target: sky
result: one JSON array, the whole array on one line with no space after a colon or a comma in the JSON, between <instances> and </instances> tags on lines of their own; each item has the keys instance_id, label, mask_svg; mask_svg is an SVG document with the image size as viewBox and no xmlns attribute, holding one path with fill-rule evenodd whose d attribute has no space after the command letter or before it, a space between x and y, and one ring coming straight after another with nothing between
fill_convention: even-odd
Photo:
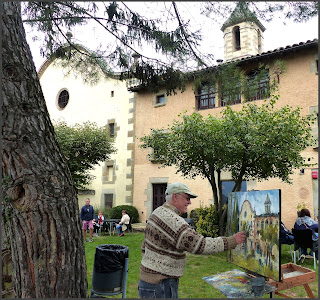
<instances>
[{"instance_id":1,"label":"sky","mask_svg":"<svg viewBox=\"0 0 320 300\"><path fill-rule=\"evenodd\" d=\"M240 210L244 201L247 200L251 203L252 207L256 210L256 215L259 215L264 213L265 212L265 208L264 203L268 193L271 203L271 213L278 213L279 211L279 190L268 190L264 191L256 191L242 192L238 192L239 204L239 210Z\"/></svg>"},{"instance_id":2,"label":"sky","mask_svg":"<svg viewBox=\"0 0 320 300\"><path fill-rule=\"evenodd\" d=\"M295 43L304 42L318 38L318 18L313 18L307 22L297 23L289 20L285 20L286 24L283 24L284 18L280 14L276 14L271 22L260 20L266 29L263 34L264 42L264 51L273 50L277 48L295 44ZM192 2L183 2L178 2L181 16L190 23L193 28L202 30L203 37L203 41L200 47L206 51L214 55L214 59L224 59L223 46L224 48L223 34L220 29L222 25L227 19L229 15L221 19L217 18L215 22L199 15L199 9L197 12L197 6ZM105 31L94 25L87 25L72 30L73 38L79 43L85 45L96 45L101 44L103 47L103 42L106 38ZM33 41L32 37L36 34L28 25L25 25L26 34L28 43L31 50L37 71L45 60L40 54L40 48L41 42L37 41ZM129 6L129 3L135 8L140 7L142 11L150 8L150 3L144 2L126 2ZM144 46L142 50L149 55L156 57L152 48L148 46ZM169 2L164 5L168 6L171 3Z\"/></svg>"}]
</instances>

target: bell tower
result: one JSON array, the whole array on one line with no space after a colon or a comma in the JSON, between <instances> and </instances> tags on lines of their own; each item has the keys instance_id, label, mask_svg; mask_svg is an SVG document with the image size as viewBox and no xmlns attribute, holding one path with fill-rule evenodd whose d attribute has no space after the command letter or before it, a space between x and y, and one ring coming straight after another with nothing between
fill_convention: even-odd
<instances>
[{"instance_id":1,"label":"bell tower","mask_svg":"<svg viewBox=\"0 0 320 300\"><path fill-rule=\"evenodd\" d=\"M257 18L254 13L250 11L245 1L239 1L237 5L226 22L222 25L221 29L224 34L224 60L225 62L244 57L259 54L263 52L263 33L265 30L265 28Z\"/></svg>"}]
</instances>

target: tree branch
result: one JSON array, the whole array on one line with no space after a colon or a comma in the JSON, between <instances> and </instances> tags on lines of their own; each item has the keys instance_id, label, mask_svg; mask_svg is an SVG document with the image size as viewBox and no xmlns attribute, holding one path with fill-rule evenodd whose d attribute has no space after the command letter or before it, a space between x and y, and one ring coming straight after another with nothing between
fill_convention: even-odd
<instances>
[{"instance_id":1,"label":"tree branch","mask_svg":"<svg viewBox=\"0 0 320 300\"><path fill-rule=\"evenodd\" d=\"M173 0L172 2L175 12L176 16L178 20L179 25L182 35L183 33L184 38L193 54L197 59L200 62L207 67L209 67L195 52L188 39L186 35L185 28L184 30L184 25L182 24L180 16L175 3Z\"/></svg>"}]
</instances>

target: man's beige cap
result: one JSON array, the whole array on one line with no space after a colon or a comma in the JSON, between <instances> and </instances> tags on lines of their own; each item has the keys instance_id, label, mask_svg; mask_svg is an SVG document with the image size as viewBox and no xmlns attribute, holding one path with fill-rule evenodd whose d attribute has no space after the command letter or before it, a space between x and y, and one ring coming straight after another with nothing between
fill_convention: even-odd
<instances>
[{"instance_id":1,"label":"man's beige cap","mask_svg":"<svg viewBox=\"0 0 320 300\"><path fill-rule=\"evenodd\" d=\"M193 194L190 190L188 186L183 183L176 182L174 183L168 184L167 187L166 191L166 195L175 194L184 193L189 195L191 197L189 198L194 198L198 197L197 195Z\"/></svg>"}]
</instances>

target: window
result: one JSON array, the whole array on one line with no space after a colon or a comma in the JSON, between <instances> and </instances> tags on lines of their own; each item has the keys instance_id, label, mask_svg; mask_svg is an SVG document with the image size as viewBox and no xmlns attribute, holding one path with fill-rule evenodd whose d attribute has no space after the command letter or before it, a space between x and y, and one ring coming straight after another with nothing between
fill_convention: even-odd
<instances>
[{"instance_id":1,"label":"window","mask_svg":"<svg viewBox=\"0 0 320 300\"><path fill-rule=\"evenodd\" d=\"M198 110L214 108L215 106L216 95L216 91L215 87L207 85L203 85L198 91L198 95L196 96L197 106Z\"/></svg>"},{"instance_id":2,"label":"window","mask_svg":"<svg viewBox=\"0 0 320 300\"><path fill-rule=\"evenodd\" d=\"M113 180L113 166L107 166L107 180L108 182L112 182Z\"/></svg>"},{"instance_id":3,"label":"window","mask_svg":"<svg viewBox=\"0 0 320 300\"><path fill-rule=\"evenodd\" d=\"M104 203L105 207L107 207L112 208L113 206L113 194L104 194Z\"/></svg>"},{"instance_id":4,"label":"window","mask_svg":"<svg viewBox=\"0 0 320 300\"><path fill-rule=\"evenodd\" d=\"M262 40L261 42L262 39L261 32L258 28L257 32L258 36L258 49L259 51L262 50Z\"/></svg>"},{"instance_id":5,"label":"window","mask_svg":"<svg viewBox=\"0 0 320 300\"><path fill-rule=\"evenodd\" d=\"M162 159L161 158L161 151L159 154L159 147L156 143L153 147L149 147L148 150L148 159L153 163L160 163L164 160ZM167 130L163 130L165 131L159 132L157 134L157 141L159 141L159 142L163 139L164 139L167 132Z\"/></svg>"},{"instance_id":6,"label":"window","mask_svg":"<svg viewBox=\"0 0 320 300\"><path fill-rule=\"evenodd\" d=\"M62 90L59 95L58 98L58 106L60 109L64 109L67 105L69 101L69 94L67 90Z\"/></svg>"},{"instance_id":7,"label":"window","mask_svg":"<svg viewBox=\"0 0 320 300\"><path fill-rule=\"evenodd\" d=\"M270 97L270 83L269 72L267 69L267 73L260 73L262 72L258 70L254 70L247 74L248 81L247 90L245 91L246 99L247 101L251 101L265 99Z\"/></svg>"},{"instance_id":8,"label":"window","mask_svg":"<svg viewBox=\"0 0 320 300\"><path fill-rule=\"evenodd\" d=\"M223 91L221 95L221 106L232 105L236 104L241 103L241 92L240 83L235 85L234 89Z\"/></svg>"},{"instance_id":9,"label":"window","mask_svg":"<svg viewBox=\"0 0 320 300\"><path fill-rule=\"evenodd\" d=\"M165 95L163 94L161 95L157 95L156 98L156 104L165 104Z\"/></svg>"},{"instance_id":10,"label":"window","mask_svg":"<svg viewBox=\"0 0 320 300\"><path fill-rule=\"evenodd\" d=\"M115 124L114 123L110 123L109 125L109 129L110 137L114 137L115 131L114 132L115 127L114 129L115 125L114 127Z\"/></svg>"},{"instance_id":11,"label":"window","mask_svg":"<svg viewBox=\"0 0 320 300\"><path fill-rule=\"evenodd\" d=\"M233 29L234 41L234 49L236 50L240 50L241 48L240 33L240 28L239 26L235 26Z\"/></svg>"},{"instance_id":12,"label":"window","mask_svg":"<svg viewBox=\"0 0 320 300\"><path fill-rule=\"evenodd\" d=\"M223 204L225 204L226 203L229 196L229 193L233 191L232 190L234 186L235 182L233 181L222 181L222 192ZM247 185L246 181L243 181L241 185L241 187L240 191L247 191Z\"/></svg>"},{"instance_id":13,"label":"window","mask_svg":"<svg viewBox=\"0 0 320 300\"><path fill-rule=\"evenodd\" d=\"M155 108L165 106L168 100L166 95L164 91L160 91L160 92L154 95L152 99L152 103Z\"/></svg>"},{"instance_id":14,"label":"window","mask_svg":"<svg viewBox=\"0 0 320 300\"><path fill-rule=\"evenodd\" d=\"M111 91L111 97L114 97L114 91Z\"/></svg>"}]
</instances>

